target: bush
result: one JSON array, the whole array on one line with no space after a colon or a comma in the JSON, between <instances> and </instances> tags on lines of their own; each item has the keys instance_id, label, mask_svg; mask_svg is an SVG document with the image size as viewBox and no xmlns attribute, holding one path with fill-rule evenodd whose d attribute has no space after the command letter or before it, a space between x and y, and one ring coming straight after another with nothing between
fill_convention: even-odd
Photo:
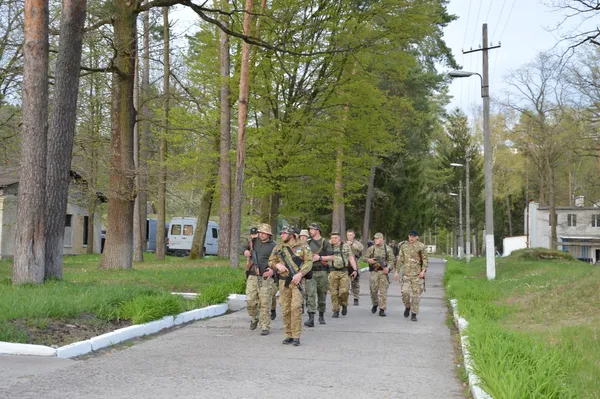
<instances>
[{"instance_id":1,"label":"bush","mask_svg":"<svg viewBox=\"0 0 600 399\"><path fill-rule=\"evenodd\" d=\"M508 259L517 260L550 260L557 259L564 260L577 261L570 253L566 252L557 251L544 248L526 248L528 249L523 249L512 252Z\"/></svg>"}]
</instances>

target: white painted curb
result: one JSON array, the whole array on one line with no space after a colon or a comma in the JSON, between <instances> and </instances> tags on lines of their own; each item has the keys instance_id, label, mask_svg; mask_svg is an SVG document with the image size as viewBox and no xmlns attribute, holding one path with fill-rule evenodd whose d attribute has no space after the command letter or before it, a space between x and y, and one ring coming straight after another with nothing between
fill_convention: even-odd
<instances>
[{"instance_id":1,"label":"white painted curb","mask_svg":"<svg viewBox=\"0 0 600 399\"><path fill-rule=\"evenodd\" d=\"M459 331L464 362L468 377L470 389L472 394L475 399L492 399L492 396L488 394L479 387L480 380L473 370L473 361L468 350L468 337L464 335L464 331L468 326L468 321L458 315L457 299L451 299L450 301L453 311L453 315L454 321Z\"/></svg>"},{"instance_id":2,"label":"white painted curb","mask_svg":"<svg viewBox=\"0 0 600 399\"><path fill-rule=\"evenodd\" d=\"M40 345L27 344L6 342L0 341L0 354L17 355L42 356L56 356L56 349L51 347Z\"/></svg>"},{"instance_id":3,"label":"white painted curb","mask_svg":"<svg viewBox=\"0 0 600 399\"><path fill-rule=\"evenodd\" d=\"M83 355L125 341L142 336L154 334L168 328L193 321L219 316L224 314L231 309L229 303L223 303L181 313L174 316L166 316L159 320L153 321L143 324L138 324L123 328L85 340L62 346L56 349L48 346L5 342L0 341L0 354L17 355L46 356L55 356L61 358L71 358ZM245 295L231 294L230 299L245 301Z\"/></svg>"}]
</instances>

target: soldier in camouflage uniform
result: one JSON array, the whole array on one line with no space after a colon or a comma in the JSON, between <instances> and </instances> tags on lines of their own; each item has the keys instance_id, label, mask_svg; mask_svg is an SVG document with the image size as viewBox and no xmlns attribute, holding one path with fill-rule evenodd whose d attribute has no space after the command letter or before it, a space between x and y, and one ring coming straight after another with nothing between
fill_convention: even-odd
<instances>
[{"instance_id":1,"label":"soldier in camouflage uniform","mask_svg":"<svg viewBox=\"0 0 600 399\"><path fill-rule=\"evenodd\" d=\"M365 254L365 259L369 265L371 273L370 286L370 290L372 302L372 313L376 313L379 306L379 316L383 317L387 316L385 312L387 303L387 292L389 285L389 280L388 273L393 270L393 263L395 259L391 248L385 244L383 233L376 233L374 236L374 245L368 248Z\"/></svg>"},{"instance_id":2,"label":"soldier in camouflage uniform","mask_svg":"<svg viewBox=\"0 0 600 399\"><path fill-rule=\"evenodd\" d=\"M295 236L296 232L294 228L289 226L284 226L281 232L282 243L277 245L274 249L269 259L269 266L273 271L277 271L280 277L279 281L280 303L282 311L285 334L284 345L292 344L295 346L300 346L300 339L302 319L301 308L303 300L303 295L299 288L302 278L311 270L313 256L308 246L297 241ZM289 268L292 268L294 276L292 277Z\"/></svg>"},{"instance_id":3,"label":"soldier in camouflage uniform","mask_svg":"<svg viewBox=\"0 0 600 399\"><path fill-rule=\"evenodd\" d=\"M247 311L251 318L250 330L255 330L260 323L261 335L268 335L270 328L270 320L271 300L273 291L276 290L273 276L273 272L269 267L269 259L272 252L276 245L272 238L271 226L267 224L261 224L258 228L258 237L253 240L251 246L251 250L246 250L244 254L252 259L254 253L257 264L252 261L248 271L248 277L246 281Z\"/></svg>"},{"instance_id":4,"label":"soldier in camouflage uniform","mask_svg":"<svg viewBox=\"0 0 600 399\"><path fill-rule=\"evenodd\" d=\"M398 257L394 279L397 281L400 273L402 276L402 298L405 306L404 317L408 317L411 312L411 320L416 322L419 309L420 297L424 288L425 274L428 267L428 259L426 249L424 244L418 241L418 231L412 230L409 235L409 240L402 245Z\"/></svg>"},{"instance_id":5,"label":"soldier in camouflage uniform","mask_svg":"<svg viewBox=\"0 0 600 399\"><path fill-rule=\"evenodd\" d=\"M330 241L332 245L334 259L332 263L331 271L329 276L330 284L330 292L332 304L333 318L338 318L341 303L343 317L347 314L349 281L356 278L358 273L357 265L351 249L347 243L342 243L339 232L332 232L330 236ZM349 276L349 264L351 268L352 272Z\"/></svg>"},{"instance_id":6,"label":"soldier in camouflage uniform","mask_svg":"<svg viewBox=\"0 0 600 399\"><path fill-rule=\"evenodd\" d=\"M364 248L363 244L359 241L355 239L355 234L354 230L348 230L346 234L347 235L347 239L346 243L350 246L357 265L357 269L358 273L356 277L351 280L351 287L354 299L354 306L359 306L360 284L360 270L358 270L358 262L362 254Z\"/></svg>"},{"instance_id":7,"label":"soldier in camouflage uniform","mask_svg":"<svg viewBox=\"0 0 600 399\"><path fill-rule=\"evenodd\" d=\"M325 324L324 314L326 305L326 296L329 289L329 281L328 277L329 271L329 266L328 262L334 259L330 242L321 236L320 226L316 223L312 223L309 227L309 233L312 237L307 241L313 256L312 276L307 277L306 285L307 305L309 318L304 324L308 327L314 327L314 315L318 309L319 314L319 324Z\"/></svg>"}]
</instances>

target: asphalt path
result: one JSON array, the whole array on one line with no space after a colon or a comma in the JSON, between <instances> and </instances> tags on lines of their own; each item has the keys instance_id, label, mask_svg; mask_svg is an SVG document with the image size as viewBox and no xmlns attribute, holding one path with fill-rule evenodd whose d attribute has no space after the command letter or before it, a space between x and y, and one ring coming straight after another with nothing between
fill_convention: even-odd
<instances>
[{"instance_id":1,"label":"asphalt path","mask_svg":"<svg viewBox=\"0 0 600 399\"><path fill-rule=\"evenodd\" d=\"M399 284L394 281L389 290L387 318L372 314L368 284L369 273L362 273L360 306L350 306L347 316L332 320L329 302L325 324L303 329L300 347L281 345L284 336L280 310L268 336L259 336L261 330L249 331L249 318L245 309L228 315L194 323L138 342L133 345L110 349L85 360L69 360L50 358L0 356L0 398L327 398L334 397L357 398L464 398L463 387L457 377L451 334L445 322L447 310L441 281L445 264L439 259L431 259L427 280L427 290L423 295L418 323L404 318Z\"/></svg>"}]
</instances>

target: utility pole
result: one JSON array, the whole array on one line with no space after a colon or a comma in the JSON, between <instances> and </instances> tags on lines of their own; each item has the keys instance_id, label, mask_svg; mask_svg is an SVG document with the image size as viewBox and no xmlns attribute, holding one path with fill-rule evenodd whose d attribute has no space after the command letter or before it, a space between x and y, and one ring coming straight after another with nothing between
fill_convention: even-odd
<instances>
[{"instance_id":1,"label":"utility pole","mask_svg":"<svg viewBox=\"0 0 600 399\"><path fill-rule=\"evenodd\" d=\"M492 153L490 133L490 109L489 86L489 50L499 48L500 45L488 47L488 31L487 22L482 25L482 37L483 41L481 49L472 50L463 52L465 54L479 51L483 52L482 95L483 102L484 158L485 198L485 237L486 259L486 270L488 280L494 280L496 275L495 260L495 251L494 232L493 209L492 172L492 164L493 160Z\"/></svg>"},{"instance_id":2,"label":"utility pole","mask_svg":"<svg viewBox=\"0 0 600 399\"><path fill-rule=\"evenodd\" d=\"M466 262L468 263L470 262L471 248L471 243L470 220L470 167L469 169L470 161L470 146L467 150L466 161L466 248L465 246L466 252Z\"/></svg>"},{"instance_id":3,"label":"utility pole","mask_svg":"<svg viewBox=\"0 0 600 399\"><path fill-rule=\"evenodd\" d=\"M458 258L462 260L462 254L464 246L463 223L462 224L463 219L462 212L462 180L463 179L459 180L459 229L458 254Z\"/></svg>"}]
</instances>

